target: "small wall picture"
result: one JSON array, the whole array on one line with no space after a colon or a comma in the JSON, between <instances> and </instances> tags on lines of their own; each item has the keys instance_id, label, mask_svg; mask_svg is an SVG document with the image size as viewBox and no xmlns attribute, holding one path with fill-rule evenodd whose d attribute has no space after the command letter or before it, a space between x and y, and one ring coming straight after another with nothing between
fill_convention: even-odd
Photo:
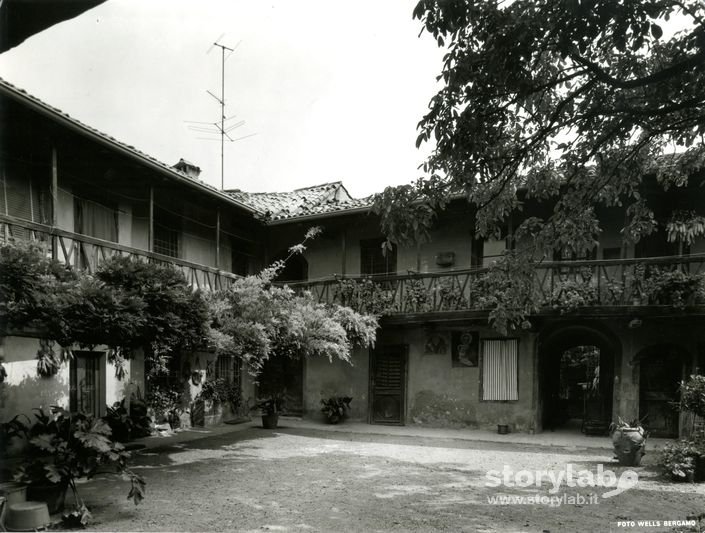
<instances>
[{"instance_id":1,"label":"small wall picture","mask_svg":"<svg viewBox=\"0 0 705 533\"><path fill-rule=\"evenodd\" d=\"M425 355L443 355L447 354L448 349L446 336L438 333L431 333L427 335L425 347Z\"/></svg>"},{"instance_id":2,"label":"small wall picture","mask_svg":"<svg viewBox=\"0 0 705 533\"><path fill-rule=\"evenodd\" d=\"M452 367L477 367L479 358L479 333L474 331L454 331L452 334Z\"/></svg>"}]
</instances>

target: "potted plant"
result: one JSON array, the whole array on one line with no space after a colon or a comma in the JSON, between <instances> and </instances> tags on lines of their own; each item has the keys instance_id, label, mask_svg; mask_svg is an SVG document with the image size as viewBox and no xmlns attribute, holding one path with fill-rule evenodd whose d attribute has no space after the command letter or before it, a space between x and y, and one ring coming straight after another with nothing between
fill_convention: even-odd
<instances>
[{"instance_id":1,"label":"potted plant","mask_svg":"<svg viewBox=\"0 0 705 533\"><path fill-rule=\"evenodd\" d=\"M643 428L639 420L634 420L630 422L626 422L622 419L618 417L618 422L610 425L609 431L613 444L615 456L620 465L629 466L639 466L642 458L645 452L646 441L648 434Z\"/></svg>"},{"instance_id":2,"label":"potted plant","mask_svg":"<svg viewBox=\"0 0 705 533\"><path fill-rule=\"evenodd\" d=\"M328 423L332 424L336 424L345 418L350 408L350 404L352 400L352 397L346 396L335 396L327 399L322 399L321 402L322 406L321 410L325 416Z\"/></svg>"},{"instance_id":3,"label":"potted plant","mask_svg":"<svg viewBox=\"0 0 705 533\"><path fill-rule=\"evenodd\" d=\"M661 453L659 463L666 474L675 481L687 481L691 482L695 481L696 463L700 451L692 441L686 439L682 439L665 445Z\"/></svg>"},{"instance_id":4,"label":"potted plant","mask_svg":"<svg viewBox=\"0 0 705 533\"><path fill-rule=\"evenodd\" d=\"M260 399L254 405L253 409L259 409L262 417L262 426L266 429L276 429L278 425L278 417L284 406L284 398L282 394L273 394L273 395Z\"/></svg>"},{"instance_id":5,"label":"potted plant","mask_svg":"<svg viewBox=\"0 0 705 533\"><path fill-rule=\"evenodd\" d=\"M118 473L131 482L131 489L128 496L137 505L144 497L145 481L126 466L130 455L121 444L111 440L111 429L105 421L85 414L72 414L59 407L53 407L48 414L40 409L35 409L36 424L27 428L29 449L15 475L15 480L29 484L28 497L35 500L47 501L51 513L62 510L67 489L71 488L75 503L75 510L65 517L85 524L90 515L77 490L77 481L84 478L89 479L100 473Z\"/></svg>"}]
</instances>

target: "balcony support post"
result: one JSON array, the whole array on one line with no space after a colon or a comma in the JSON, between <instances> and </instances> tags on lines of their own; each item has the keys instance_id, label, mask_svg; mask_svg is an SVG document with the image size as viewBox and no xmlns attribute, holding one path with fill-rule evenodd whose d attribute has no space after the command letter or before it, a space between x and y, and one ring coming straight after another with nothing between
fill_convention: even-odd
<instances>
[{"instance_id":1,"label":"balcony support post","mask_svg":"<svg viewBox=\"0 0 705 533\"><path fill-rule=\"evenodd\" d=\"M346 273L346 252L347 230L343 229L341 233L341 275L344 277Z\"/></svg>"},{"instance_id":2,"label":"balcony support post","mask_svg":"<svg viewBox=\"0 0 705 533\"><path fill-rule=\"evenodd\" d=\"M218 269L220 268L220 232L221 234L220 227L221 221L220 210L220 206L216 210L216 241L215 239L216 247L215 268Z\"/></svg>"},{"instance_id":3,"label":"balcony support post","mask_svg":"<svg viewBox=\"0 0 705 533\"><path fill-rule=\"evenodd\" d=\"M154 252L154 189L153 185L150 185L149 190L149 210L148 233L148 252Z\"/></svg>"},{"instance_id":4,"label":"balcony support post","mask_svg":"<svg viewBox=\"0 0 705 533\"><path fill-rule=\"evenodd\" d=\"M59 209L58 202L58 160L57 149L53 145L51 153L51 188L50 192L52 205L52 216L51 221L52 229L58 227L58 213ZM51 241L52 251L52 259L56 260L58 256L58 238L56 235L52 235Z\"/></svg>"}]
</instances>

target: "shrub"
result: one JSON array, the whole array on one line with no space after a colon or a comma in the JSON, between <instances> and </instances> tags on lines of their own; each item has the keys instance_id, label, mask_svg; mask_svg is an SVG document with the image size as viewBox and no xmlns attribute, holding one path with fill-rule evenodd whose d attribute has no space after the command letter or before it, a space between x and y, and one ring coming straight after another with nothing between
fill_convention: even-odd
<instances>
[{"instance_id":1,"label":"shrub","mask_svg":"<svg viewBox=\"0 0 705 533\"><path fill-rule=\"evenodd\" d=\"M692 479L695 472L696 459L701 455L701 450L694 441L682 439L680 440L666 444L660 455L659 464L667 475L676 480L683 480Z\"/></svg>"}]
</instances>

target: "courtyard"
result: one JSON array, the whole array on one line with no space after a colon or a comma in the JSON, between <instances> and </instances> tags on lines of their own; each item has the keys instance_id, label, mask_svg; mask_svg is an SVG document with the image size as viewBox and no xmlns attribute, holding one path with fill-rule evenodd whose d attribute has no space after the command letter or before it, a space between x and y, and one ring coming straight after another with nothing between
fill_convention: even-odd
<instances>
[{"instance_id":1,"label":"courtyard","mask_svg":"<svg viewBox=\"0 0 705 533\"><path fill-rule=\"evenodd\" d=\"M453 432L428 430L417 431L373 426L368 431L326 426L283 419L278 430L264 430L251 423L215 428L209 432L177 435L173 438L150 437L148 447L133 454L135 470L147 479L147 499L137 508L123 496L124 483L118 478L100 477L79 487L95 518L90 529L113 531L611 531L686 531L690 529L667 524L705 511L705 485L663 481L655 464L656 454L651 448L641 467L635 469L639 477L635 486L621 483L626 469L614 465L608 438L590 438L594 445L584 446L585 438L567 439L549 434L508 436L525 442L491 442L453 437ZM598 472L599 465L614 472L625 491L608 498L603 497L610 487L564 485L552 493L549 478L527 487L488 486L489 471L530 472L572 472L576 479L581 471ZM651 522L641 529L638 521ZM525 444L534 437L537 445ZM514 497L530 498L519 503ZM624 527L631 520L635 526Z\"/></svg>"}]
</instances>

